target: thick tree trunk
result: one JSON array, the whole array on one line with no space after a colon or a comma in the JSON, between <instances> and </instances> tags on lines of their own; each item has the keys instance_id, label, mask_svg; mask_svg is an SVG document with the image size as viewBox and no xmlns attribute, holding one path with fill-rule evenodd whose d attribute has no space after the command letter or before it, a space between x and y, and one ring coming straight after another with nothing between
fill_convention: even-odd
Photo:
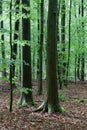
<instances>
[{"instance_id":1,"label":"thick tree trunk","mask_svg":"<svg viewBox=\"0 0 87 130\"><path fill-rule=\"evenodd\" d=\"M48 108L48 112L53 112L58 111L59 107L58 93L57 80L57 66L56 68L57 62L56 63L57 59L56 61L57 57L57 28L56 30L57 26L57 0L50 0L49 3L48 19L47 37L47 94Z\"/></svg>"},{"instance_id":2,"label":"thick tree trunk","mask_svg":"<svg viewBox=\"0 0 87 130\"><path fill-rule=\"evenodd\" d=\"M18 103L19 107L21 106L32 105L33 105L33 101L32 90L32 83L31 68L31 48L29 40L30 42L30 19L28 18L22 18L22 40L26 41L27 45L26 43L22 48L22 86L23 88L28 90L28 91L27 95L25 92L22 92L21 97ZM30 1L28 0L22 0L22 4L27 4L25 5L30 6ZM22 13L26 13L24 14L30 13L24 9L22 9Z\"/></svg>"},{"instance_id":3,"label":"thick tree trunk","mask_svg":"<svg viewBox=\"0 0 87 130\"><path fill-rule=\"evenodd\" d=\"M59 111L60 113L61 109L59 102L58 94L57 79L57 0L49 0L49 5L48 16L48 20L47 35L47 73L46 71L47 77L47 83L46 81L47 89L47 97L46 102L42 103L42 105L36 110L41 110L41 109L45 111L48 111L48 113L58 112Z\"/></svg>"}]
</instances>

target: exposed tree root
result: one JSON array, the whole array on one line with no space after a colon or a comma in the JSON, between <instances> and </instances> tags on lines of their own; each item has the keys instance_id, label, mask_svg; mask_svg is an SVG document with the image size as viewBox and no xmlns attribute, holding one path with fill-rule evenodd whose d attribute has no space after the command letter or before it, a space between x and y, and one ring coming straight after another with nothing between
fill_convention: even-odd
<instances>
[{"instance_id":1,"label":"exposed tree root","mask_svg":"<svg viewBox=\"0 0 87 130\"><path fill-rule=\"evenodd\" d=\"M65 113L66 111L63 107L59 106L52 105L47 103L48 102L44 102L34 111L36 112L41 111L51 113L60 112L61 113Z\"/></svg>"},{"instance_id":2,"label":"exposed tree root","mask_svg":"<svg viewBox=\"0 0 87 130\"><path fill-rule=\"evenodd\" d=\"M41 111L45 112L43 111L46 111L47 108L45 107L47 107L46 102L44 102L34 111L36 112Z\"/></svg>"},{"instance_id":3,"label":"exposed tree root","mask_svg":"<svg viewBox=\"0 0 87 130\"><path fill-rule=\"evenodd\" d=\"M18 108L20 108L25 107L30 105L34 105L34 103L30 101L26 101L26 98L22 97L21 96L16 106Z\"/></svg>"}]
</instances>

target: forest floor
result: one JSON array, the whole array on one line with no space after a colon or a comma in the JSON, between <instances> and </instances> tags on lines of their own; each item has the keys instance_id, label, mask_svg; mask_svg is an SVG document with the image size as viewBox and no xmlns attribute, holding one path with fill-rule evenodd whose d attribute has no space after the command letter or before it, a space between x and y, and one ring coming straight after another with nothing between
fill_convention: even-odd
<instances>
[{"instance_id":1,"label":"forest floor","mask_svg":"<svg viewBox=\"0 0 87 130\"><path fill-rule=\"evenodd\" d=\"M51 114L40 112L34 112L35 108L41 104L44 99L44 95L40 96L38 96L37 91L37 84L36 80L33 84L33 94L35 105L36 106L31 106L18 109L15 106L19 98L20 94L18 93L14 93L14 97L13 112L10 113L9 110L9 94L10 96L9 88L9 84L5 82L0 81L0 130L87 130L87 82L79 82L75 85L74 83L70 83L67 89L65 87L64 89L59 91L61 100L61 106L63 106L66 110L67 112L64 114L57 113ZM45 83L44 82L43 87L45 87ZM44 92L45 94L45 89Z\"/></svg>"}]
</instances>

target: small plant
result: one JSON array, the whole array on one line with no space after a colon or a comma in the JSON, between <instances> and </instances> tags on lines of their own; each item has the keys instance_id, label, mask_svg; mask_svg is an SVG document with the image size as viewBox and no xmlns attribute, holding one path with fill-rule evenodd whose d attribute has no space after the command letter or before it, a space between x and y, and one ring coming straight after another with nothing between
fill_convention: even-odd
<instances>
[{"instance_id":1,"label":"small plant","mask_svg":"<svg viewBox=\"0 0 87 130\"><path fill-rule=\"evenodd\" d=\"M76 99L75 102L78 103L87 103L87 99Z\"/></svg>"},{"instance_id":2,"label":"small plant","mask_svg":"<svg viewBox=\"0 0 87 130\"><path fill-rule=\"evenodd\" d=\"M26 94L28 94L30 90L31 91L33 90L31 89L23 87L17 86L15 87L17 87L15 91L14 89L14 92L22 92Z\"/></svg>"},{"instance_id":3,"label":"small plant","mask_svg":"<svg viewBox=\"0 0 87 130\"><path fill-rule=\"evenodd\" d=\"M59 100L62 101L64 101L68 99L68 97L63 93L62 92L59 96Z\"/></svg>"}]
</instances>

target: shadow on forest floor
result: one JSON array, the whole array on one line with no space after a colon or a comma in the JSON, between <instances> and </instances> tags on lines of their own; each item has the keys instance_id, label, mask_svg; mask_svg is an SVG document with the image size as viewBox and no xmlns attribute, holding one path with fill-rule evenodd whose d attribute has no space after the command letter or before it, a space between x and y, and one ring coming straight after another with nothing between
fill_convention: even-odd
<instances>
[{"instance_id":1,"label":"shadow on forest floor","mask_svg":"<svg viewBox=\"0 0 87 130\"><path fill-rule=\"evenodd\" d=\"M67 110L67 114L61 115L63 114L57 113L53 114L49 114L41 112L34 112L32 111L36 108L35 107L40 105L44 99L44 95L40 96L38 96L37 91L37 81L33 82L33 94L34 98L35 106L31 107L26 107L19 109L15 108L15 103L18 101L20 93L15 93L14 96L14 100L13 111L11 114L9 111L9 84L5 82L0 81L0 130L87 130L87 101L86 103L87 95L87 82L83 83L79 83L79 82L75 85L74 83L70 84L69 83L68 89L59 90L59 94L65 95L67 98L64 100L63 100L60 102L63 107ZM45 88L45 84L44 82L43 87ZM45 89L44 89L44 93L45 93Z\"/></svg>"}]
</instances>

